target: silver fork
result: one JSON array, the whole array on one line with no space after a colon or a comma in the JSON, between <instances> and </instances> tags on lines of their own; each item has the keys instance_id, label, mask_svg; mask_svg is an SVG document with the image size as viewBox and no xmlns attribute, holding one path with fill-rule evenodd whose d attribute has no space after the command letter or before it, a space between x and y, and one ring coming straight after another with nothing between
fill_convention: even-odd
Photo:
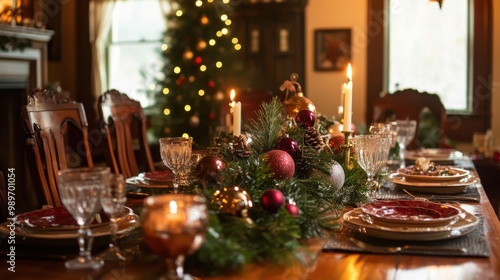
<instances>
[{"instance_id":1,"label":"silver fork","mask_svg":"<svg viewBox=\"0 0 500 280\"><path fill-rule=\"evenodd\" d=\"M350 241L355 245L364 250L375 253L383 253L387 254L392 253L396 253L406 251L416 252L431 251L439 251L461 253L466 253L467 249L462 247L462 248L453 247L445 246L435 246L415 245L393 246L382 246L369 244L355 238L351 236Z\"/></svg>"}]
</instances>

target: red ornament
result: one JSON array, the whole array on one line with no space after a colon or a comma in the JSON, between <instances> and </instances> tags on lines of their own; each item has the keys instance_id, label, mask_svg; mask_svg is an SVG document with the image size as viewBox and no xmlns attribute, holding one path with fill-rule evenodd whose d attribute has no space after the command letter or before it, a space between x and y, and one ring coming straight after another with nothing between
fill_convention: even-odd
<instances>
[{"instance_id":1,"label":"red ornament","mask_svg":"<svg viewBox=\"0 0 500 280\"><path fill-rule=\"evenodd\" d=\"M333 152L335 154L339 154L343 152L342 144L343 146L345 143L345 139L344 135L336 135L338 136L334 136L329 139L329 146Z\"/></svg>"},{"instance_id":2,"label":"red ornament","mask_svg":"<svg viewBox=\"0 0 500 280\"><path fill-rule=\"evenodd\" d=\"M176 84L179 85L179 86L183 84L185 80L185 77L184 76L180 76L176 81Z\"/></svg>"},{"instance_id":3,"label":"red ornament","mask_svg":"<svg viewBox=\"0 0 500 280\"><path fill-rule=\"evenodd\" d=\"M205 189L216 186L218 182L218 178L221 172L226 166L225 162L220 158L214 155L207 155L201 159L196 168L195 173L198 181L203 187Z\"/></svg>"},{"instance_id":4,"label":"red ornament","mask_svg":"<svg viewBox=\"0 0 500 280\"><path fill-rule=\"evenodd\" d=\"M202 62L202 58L198 56L194 59L195 64L200 65Z\"/></svg>"},{"instance_id":5,"label":"red ornament","mask_svg":"<svg viewBox=\"0 0 500 280\"><path fill-rule=\"evenodd\" d=\"M266 210L270 212L275 213L283 206L285 202L285 198L283 194L280 190L274 189L270 189L265 191L262 195L260 200L262 207Z\"/></svg>"},{"instance_id":6,"label":"red ornament","mask_svg":"<svg viewBox=\"0 0 500 280\"><path fill-rule=\"evenodd\" d=\"M293 158L287 152L280 150L271 150L265 154L265 158L270 167L270 168L274 175L274 179L290 179L293 177L295 170L295 164Z\"/></svg>"},{"instance_id":7,"label":"red ornament","mask_svg":"<svg viewBox=\"0 0 500 280\"><path fill-rule=\"evenodd\" d=\"M298 218L300 214L299 208L296 205L296 204L288 202L289 203L286 203L284 207L287 212L294 217Z\"/></svg>"},{"instance_id":8,"label":"red ornament","mask_svg":"<svg viewBox=\"0 0 500 280\"><path fill-rule=\"evenodd\" d=\"M284 151L291 155L293 157L294 157L298 154L299 150L300 152L298 143L287 135L283 138L281 138L278 142L277 149L280 150Z\"/></svg>"},{"instance_id":9,"label":"red ornament","mask_svg":"<svg viewBox=\"0 0 500 280\"><path fill-rule=\"evenodd\" d=\"M308 128L313 126L315 122L315 113L309 110L300 110L295 117L296 123L302 128Z\"/></svg>"}]
</instances>

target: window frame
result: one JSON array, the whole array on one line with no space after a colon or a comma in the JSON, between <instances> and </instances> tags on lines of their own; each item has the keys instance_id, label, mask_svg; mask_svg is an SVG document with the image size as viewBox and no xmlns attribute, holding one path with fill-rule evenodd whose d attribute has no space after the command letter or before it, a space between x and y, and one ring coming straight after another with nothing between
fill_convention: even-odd
<instances>
[{"instance_id":1,"label":"window frame","mask_svg":"<svg viewBox=\"0 0 500 280\"><path fill-rule=\"evenodd\" d=\"M446 130L445 134L454 141L471 142L473 132L484 132L491 127L492 67L492 0L469 0L472 7L471 15L472 41L471 60L469 65L471 74L468 89L471 100L471 112L447 111ZM372 103L386 87L386 66L387 52L385 48L386 44L386 20L388 0L368 0L368 8L367 35L368 39L367 58L367 69L383 69L383 71L367 71L367 89L366 118L368 124L372 121L373 111Z\"/></svg>"}]
</instances>

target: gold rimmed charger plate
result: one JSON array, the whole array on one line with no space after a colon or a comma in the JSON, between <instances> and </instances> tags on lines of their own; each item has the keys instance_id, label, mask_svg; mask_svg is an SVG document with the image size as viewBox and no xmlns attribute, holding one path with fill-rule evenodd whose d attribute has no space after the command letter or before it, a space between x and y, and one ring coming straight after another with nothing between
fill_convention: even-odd
<instances>
[{"instance_id":1,"label":"gold rimmed charger plate","mask_svg":"<svg viewBox=\"0 0 500 280\"><path fill-rule=\"evenodd\" d=\"M397 173L405 177L406 180L418 181L427 182L448 181L452 181L464 178L470 175L470 171L461 168L451 167L446 167L456 172L456 174L450 175L437 176L427 175L420 175L408 174L406 170L411 169L414 167L412 166L408 166L408 167L397 169ZM437 166L437 168L443 167L441 166Z\"/></svg>"},{"instance_id":2,"label":"gold rimmed charger plate","mask_svg":"<svg viewBox=\"0 0 500 280\"><path fill-rule=\"evenodd\" d=\"M343 214L344 225L353 230L372 237L394 240L415 241L423 241L444 240L458 237L466 235L474 231L479 223L479 219L472 214L464 210L458 220L445 225L432 226L424 225L412 225L398 224L394 225L386 224L378 224L376 220L370 219L358 207Z\"/></svg>"},{"instance_id":3,"label":"gold rimmed charger plate","mask_svg":"<svg viewBox=\"0 0 500 280\"><path fill-rule=\"evenodd\" d=\"M74 239L78 238L78 230L52 230L38 229L23 227L16 226L15 231L16 236L27 238L40 239ZM117 233L122 234L126 233L132 230L139 225L139 220L137 215L131 213L121 218L118 222L118 229ZM92 228L92 237L99 237L106 236L110 235L110 225L108 225ZM8 228L9 222L4 223L0 224L0 232L10 234L10 229Z\"/></svg>"},{"instance_id":4,"label":"gold rimmed charger plate","mask_svg":"<svg viewBox=\"0 0 500 280\"><path fill-rule=\"evenodd\" d=\"M400 174L397 173L389 175L389 181L395 184L399 187L403 186L403 187L409 191L413 191L425 193L444 194L452 194L461 193L465 191L467 187L479 182L479 178L470 175L466 177L457 180L445 181L424 181L406 180L408 179Z\"/></svg>"}]
</instances>

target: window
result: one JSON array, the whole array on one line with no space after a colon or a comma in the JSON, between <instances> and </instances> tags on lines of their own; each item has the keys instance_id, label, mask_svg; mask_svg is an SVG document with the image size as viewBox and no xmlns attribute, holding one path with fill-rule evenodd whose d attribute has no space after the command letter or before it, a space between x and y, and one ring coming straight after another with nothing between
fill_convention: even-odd
<instances>
[{"instance_id":1,"label":"window","mask_svg":"<svg viewBox=\"0 0 500 280\"><path fill-rule=\"evenodd\" d=\"M127 1L117 1L113 11L112 22L110 34L110 42L108 48L108 71L109 83L108 88L113 88L127 94L132 98L139 101L143 107L147 107L153 104L154 100L146 94L146 89L154 87L154 79L160 79L162 64L161 51L162 43L166 26L165 20L166 8L161 0L129 0Z\"/></svg>"},{"instance_id":2,"label":"window","mask_svg":"<svg viewBox=\"0 0 500 280\"><path fill-rule=\"evenodd\" d=\"M471 39L469 51L468 78L467 94L468 98L469 111L448 111L445 132L446 136L453 140L461 142L471 142L473 132L484 132L491 127L492 68L492 0L467 0L467 4L471 6L469 15L470 23L469 35ZM367 123L371 122L373 111L372 103L379 96L382 91L388 90L388 83L386 71L381 71L387 67L387 54L386 45L387 34L386 25L389 11L388 0L368 0L368 6L367 37L368 41L367 50L367 88L366 119ZM443 5L443 10L447 9L448 5L452 5L456 0L444 0ZM437 5L436 1L424 1L429 5ZM415 1L401 1L403 2L414 2ZM417 22L413 24L418 27Z\"/></svg>"},{"instance_id":3,"label":"window","mask_svg":"<svg viewBox=\"0 0 500 280\"><path fill-rule=\"evenodd\" d=\"M389 92L393 92L399 89L411 88L423 92L435 93L439 95L442 102L447 110L469 111L471 107L469 103L469 32L469 0L461 0L445 1L441 9L437 3L426 0L389 0L388 25L388 71L387 75Z\"/></svg>"}]
</instances>

